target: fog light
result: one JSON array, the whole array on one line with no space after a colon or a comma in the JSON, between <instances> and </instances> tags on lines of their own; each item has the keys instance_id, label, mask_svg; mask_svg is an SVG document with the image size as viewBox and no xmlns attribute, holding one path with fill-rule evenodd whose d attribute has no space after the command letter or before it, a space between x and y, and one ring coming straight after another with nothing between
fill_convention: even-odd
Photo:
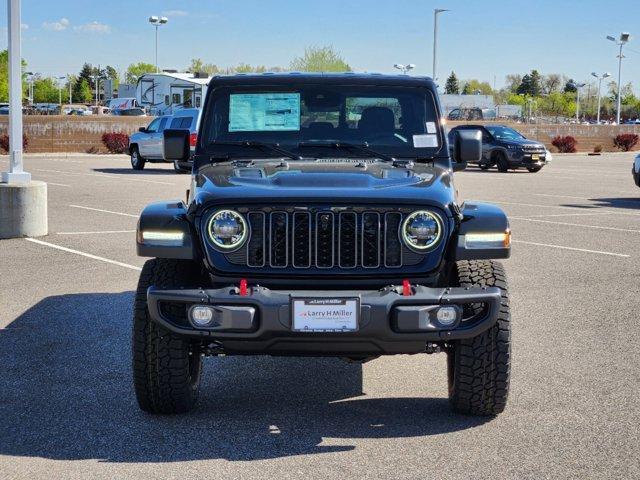
<instances>
[{"instance_id":1,"label":"fog light","mask_svg":"<svg viewBox=\"0 0 640 480\"><path fill-rule=\"evenodd\" d=\"M453 325L456 321L458 316L458 310L453 306L444 306L446 307L441 307L437 310L436 317L437 321L443 326L449 326Z\"/></svg>"},{"instance_id":2,"label":"fog light","mask_svg":"<svg viewBox=\"0 0 640 480\"><path fill-rule=\"evenodd\" d=\"M207 306L195 306L191 308L190 316L192 321L195 326L205 327L211 324L213 320L213 309Z\"/></svg>"}]
</instances>

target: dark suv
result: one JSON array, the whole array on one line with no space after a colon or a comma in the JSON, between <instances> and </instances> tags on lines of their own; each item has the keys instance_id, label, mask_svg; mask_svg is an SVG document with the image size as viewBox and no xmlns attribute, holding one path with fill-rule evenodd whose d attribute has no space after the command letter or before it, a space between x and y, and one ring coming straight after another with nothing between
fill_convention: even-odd
<instances>
[{"instance_id":1,"label":"dark suv","mask_svg":"<svg viewBox=\"0 0 640 480\"><path fill-rule=\"evenodd\" d=\"M450 142L453 135L462 130L480 130L482 134L482 157L477 163L481 169L486 170L495 165L500 172L506 172L510 169L524 168L533 173L540 171L546 163L546 148L542 143L530 140L512 128L502 125L458 125L449 131Z\"/></svg>"},{"instance_id":2,"label":"dark suv","mask_svg":"<svg viewBox=\"0 0 640 480\"><path fill-rule=\"evenodd\" d=\"M492 416L505 409L509 382L510 320L507 286L503 267L496 260L510 255L510 232L507 217L497 206L473 202L459 203L453 173L481 156L480 132L463 130L453 138L456 163L450 157L435 85L430 79L405 76L338 74L267 74L214 77L209 85L197 141L191 187L186 199L151 204L142 211L137 232L137 254L153 258L144 264L135 299L133 326L133 368L135 389L140 408L151 413L186 412L196 404L204 355L233 355L337 356L360 363L386 354L447 353L449 397L455 411ZM189 158L189 131L168 129L164 131L164 158L179 161Z\"/></svg>"}]
</instances>

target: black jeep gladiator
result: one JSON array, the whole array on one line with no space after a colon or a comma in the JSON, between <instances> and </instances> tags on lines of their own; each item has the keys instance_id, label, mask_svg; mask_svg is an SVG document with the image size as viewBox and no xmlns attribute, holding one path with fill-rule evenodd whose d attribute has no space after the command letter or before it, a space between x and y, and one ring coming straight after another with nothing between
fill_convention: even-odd
<instances>
[{"instance_id":1,"label":"black jeep gladiator","mask_svg":"<svg viewBox=\"0 0 640 480\"><path fill-rule=\"evenodd\" d=\"M450 403L455 411L480 415L496 415L506 407L510 369L510 319L506 278L498 259L510 257L510 232L507 217L496 205L458 201L453 172L480 158L481 142L479 131L462 131L453 138L455 162L450 158L436 87L429 78L349 74L268 74L214 77L209 85L197 140L191 184L186 201L157 202L144 208L137 227L137 251L140 256L154 257L143 266L136 294L133 324L133 369L135 390L140 407L150 413L188 412L197 402L204 355L234 355L336 356L360 363L387 354L447 353ZM189 132L169 129L164 131L164 150L166 159L180 161L189 158Z\"/></svg>"},{"instance_id":2,"label":"black jeep gladiator","mask_svg":"<svg viewBox=\"0 0 640 480\"><path fill-rule=\"evenodd\" d=\"M449 133L450 137L462 130L480 130L482 137L482 155L480 159L471 163L476 163L481 169L486 170L495 165L500 172L506 172L510 169L526 168L529 172L534 173L539 172L547 162L547 154L546 147L542 143L528 139L512 128L502 125L460 125L451 129Z\"/></svg>"}]
</instances>

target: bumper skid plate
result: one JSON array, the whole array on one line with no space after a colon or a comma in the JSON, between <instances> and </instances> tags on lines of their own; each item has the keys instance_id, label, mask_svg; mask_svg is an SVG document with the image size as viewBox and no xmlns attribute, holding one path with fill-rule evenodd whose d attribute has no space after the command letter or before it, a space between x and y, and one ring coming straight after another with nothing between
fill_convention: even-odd
<instances>
[{"instance_id":1,"label":"bumper skid plate","mask_svg":"<svg viewBox=\"0 0 640 480\"><path fill-rule=\"evenodd\" d=\"M175 333L222 344L225 352L241 354L326 355L415 353L424 352L426 342L443 342L473 337L494 325L497 320L502 291L496 287L462 288L433 288L414 285L410 296L402 295L402 287L390 287L380 290L291 291L273 290L257 286L249 289L246 296L239 295L238 288L162 290L151 286L147 293L148 307L151 319ZM297 331L293 328L292 305L294 300L309 299L357 299L357 329L348 331ZM206 327L197 327L189 318L195 306L209 306L213 312L213 321ZM437 319L437 310L446 306L455 307L456 319L444 327ZM180 315L168 313L179 311Z\"/></svg>"}]
</instances>

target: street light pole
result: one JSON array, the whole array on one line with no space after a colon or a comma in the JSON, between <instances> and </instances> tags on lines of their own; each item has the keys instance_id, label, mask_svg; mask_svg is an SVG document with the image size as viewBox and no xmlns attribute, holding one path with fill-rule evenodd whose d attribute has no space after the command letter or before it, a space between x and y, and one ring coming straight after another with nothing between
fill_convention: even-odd
<instances>
[{"instance_id":1,"label":"street light pole","mask_svg":"<svg viewBox=\"0 0 640 480\"><path fill-rule=\"evenodd\" d=\"M30 174L23 171L22 146L23 129L22 118L22 76L21 53L21 37L20 0L7 0L8 12L8 55L9 93L9 172L2 172L1 181L5 183L28 183L32 180Z\"/></svg>"},{"instance_id":2,"label":"street light pole","mask_svg":"<svg viewBox=\"0 0 640 480\"><path fill-rule=\"evenodd\" d=\"M587 84L583 83L573 83L576 88L576 122L579 123L580 98L579 96L580 94L579 89L585 86Z\"/></svg>"},{"instance_id":3,"label":"street light pole","mask_svg":"<svg viewBox=\"0 0 640 480\"><path fill-rule=\"evenodd\" d=\"M598 88L597 93L598 97L597 106L597 123L599 126L600 122L601 99L600 95L602 80L609 77L611 73L604 73L600 75L599 76L596 72L592 72L592 76L593 76L598 79Z\"/></svg>"},{"instance_id":4,"label":"street light pole","mask_svg":"<svg viewBox=\"0 0 640 480\"><path fill-rule=\"evenodd\" d=\"M155 59L156 73L159 73L158 60L158 30L159 26L164 25L168 23L168 17L159 17L154 15L148 18L149 23L155 27Z\"/></svg>"},{"instance_id":5,"label":"street light pole","mask_svg":"<svg viewBox=\"0 0 640 480\"><path fill-rule=\"evenodd\" d=\"M433 51L433 58L432 79L435 83L437 79L436 70L437 72L437 52L438 30L438 15L443 12L450 11L446 9L440 9L436 8L434 11L434 28Z\"/></svg>"},{"instance_id":6,"label":"street light pole","mask_svg":"<svg viewBox=\"0 0 640 480\"><path fill-rule=\"evenodd\" d=\"M621 68L622 60L624 57L622 51L624 46L630 39L630 33L624 32L620 34L618 41L612 36L608 35L606 38L611 41L615 43L619 46L619 53L618 57L619 61L618 68L617 97L617 105L616 124L620 126L621 114Z\"/></svg>"}]
</instances>

